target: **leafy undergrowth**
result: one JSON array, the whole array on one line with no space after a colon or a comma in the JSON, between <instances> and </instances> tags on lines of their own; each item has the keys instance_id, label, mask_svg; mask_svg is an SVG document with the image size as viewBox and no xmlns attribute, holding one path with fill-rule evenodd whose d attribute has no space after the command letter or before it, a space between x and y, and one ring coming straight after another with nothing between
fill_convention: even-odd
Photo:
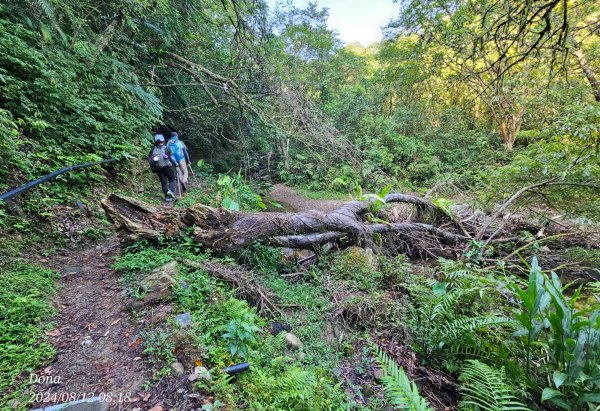
<instances>
[{"instance_id":1,"label":"leafy undergrowth","mask_svg":"<svg viewBox=\"0 0 600 411\"><path fill-rule=\"evenodd\" d=\"M178 198L174 203L174 208L184 209L194 204L199 203L214 207L221 207L234 210L253 211L265 210L266 206L258 192L265 193L268 184L254 181L250 182L244 180L240 172L236 173L215 173L213 165L200 160L192 166L193 174L190 170L187 190L182 197ZM145 188L139 195L142 200L152 204L162 204L164 199L159 181L155 174L148 171L141 175L139 184ZM131 190L126 187L114 190L126 195L131 195ZM176 181L176 192L178 186Z\"/></svg>"},{"instance_id":2,"label":"leafy undergrowth","mask_svg":"<svg viewBox=\"0 0 600 411\"><path fill-rule=\"evenodd\" d=\"M258 244L222 261L252 268L263 286L276 295L282 314L273 318L264 317L237 297L238 292L203 270L180 264L179 284L171 297L176 312L191 312L194 327L186 329L162 325L146 330L146 350L159 378L168 376L171 372L169 365L187 351L189 364L202 364L210 369L214 380L197 383L196 387L216 406L232 409L243 407L250 409L381 409L386 403L399 404L398 389L408 387L402 373L393 368L392 374L397 380L375 378L375 364L370 341L374 340L386 347L398 347L405 357L394 357L418 385L430 407L457 407L461 409L532 409L549 406L556 409L591 410L600 402L596 393L600 383L599 349L600 307L597 296L580 309L580 289L568 296L556 275L543 273L535 258L529 265L529 281L525 282L502 268L482 268L477 256L468 253L461 261L440 260L432 266L410 264L405 258L380 256L355 247L341 252L324 253L311 265L302 267L282 257L280 250ZM155 247L142 243L129 248L116 264L135 291L141 274L172 260L202 261L213 257L188 240L182 239ZM269 331L271 321L287 325L304 344L300 350L286 346L283 332L273 336ZM251 362L250 370L232 380L220 369L244 361ZM599 286L592 283L585 288L598 295ZM482 403L490 395L495 397L491 408Z\"/></svg>"},{"instance_id":3,"label":"leafy undergrowth","mask_svg":"<svg viewBox=\"0 0 600 411\"><path fill-rule=\"evenodd\" d=\"M308 315L304 312L276 319L290 326L305 345L301 350L286 347L285 332L273 335L269 332L269 322L236 296L236 291L203 270L180 264L178 283L172 295L172 302L176 312L190 312L193 327L181 329L171 323L148 327L142 336L148 358L154 368L156 380L171 375L170 364L177 359L187 367L202 364L210 370L212 380L196 383L196 389L206 394L205 398L214 400L212 406L227 409L238 409L243 406L249 409L339 410L353 408L353 402L334 379L333 368L337 362L337 354L319 338L323 323L323 315L328 303L321 295L323 289L306 285L288 286L272 283L283 304L297 304L307 308ZM171 260L198 262L210 258L208 254L198 254L181 247L152 248L146 245L128 249L114 266L124 273L125 281L132 285L132 292L136 292L135 284L140 275ZM251 363L249 371L238 376L234 383L222 368L245 361Z\"/></svg>"},{"instance_id":4,"label":"leafy undergrowth","mask_svg":"<svg viewBox=\"0 0 600 411\"><path fill-rule=\"evenodd\" d=\"M475 243L457 261L445 260L414 264L402 256L385 256L354 246L342 251L323 252L301 265L296 262L307 255L283 256L281 250L258 243L220 261L252 269L259 283L276 296L281 313L273 318L261 315L240 298L240 292L186 261L198 262L216 258L185 234L176 239L160 239L154 244L143 241L130 246L116 263L133 295L145 300L145 292L137 285L149 271L175 259L180 262L178 284L170 299L175 313L191 313L193 327L180 329L170 320L147 328L142 336L157 381L172 374L171 365L176 359L189 368L201 364L209 368L213 380L194 383L209 407L229 409L382 409L388 404L401 405L405 394L419 402L417 408L504 409L544 408L593 410L600 402L596 393L600 387L600 308L597 285L588 286L590 298L581 306L580 291L571 292L556 275L543 272L535 259L523 262L530 275L527 283L500 264L491 266ZM216 177L206 170L199 172L203 186L194 188L174 206L183 208L196 202L235 209L262 210L260 197L237 176ZM372 340L392 353L408 378L415 380L427 402L422 402L401 371L390 367L392 379L377 379ZM271 335L272 323L284 324L304 343L300 350L286 346L283 332ZM251 370L232 379L221 371L224 366L249 361ZM580 259L582 250L570 249L571 257ZM481 404L490 395L494 396L494 404ZM595 254L585 251L589 261L595 261Z\"/></svg>"},{"instance_id":5,"label":"leafy undergrowth","mask_svg":"<svg viewBox=\"0 0 600 411\"><path fill-rule=\"evenodd\" d=\"M48 298L55 292L54 282L56 275L53 271L21 262L15 262L9 265L1 267L3 272L0 276L0 376L0 407L6 406L11 399L18 398L24 391L29 381L27 377L41 366L53 358L55 351L53 347L46 342L44 331L51 329L52 325L48 322L54 314L54 310L48 302Z\"/></svg>"}]
</instances>

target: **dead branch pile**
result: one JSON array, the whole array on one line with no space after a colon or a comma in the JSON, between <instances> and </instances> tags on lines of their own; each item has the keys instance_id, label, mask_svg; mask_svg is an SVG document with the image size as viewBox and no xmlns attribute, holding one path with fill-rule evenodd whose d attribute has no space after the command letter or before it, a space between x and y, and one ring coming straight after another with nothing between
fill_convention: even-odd
<instances>
[{"instance_id":1,"label":"dead branch pile","mask_svg":"<svg viewBox=\"0 0 600 411\"><path fill-rule=\"evenodd\" d=\"M252 273L237 266L228 265L211 260L199 262L184 259L183 264L206 271L209 274L223 281L237 290L237 297L246 300L256 307L259 311L274 314L282 314L277 305L277 298L273 293L257 282Z\"/></svg>"}]
</instances>

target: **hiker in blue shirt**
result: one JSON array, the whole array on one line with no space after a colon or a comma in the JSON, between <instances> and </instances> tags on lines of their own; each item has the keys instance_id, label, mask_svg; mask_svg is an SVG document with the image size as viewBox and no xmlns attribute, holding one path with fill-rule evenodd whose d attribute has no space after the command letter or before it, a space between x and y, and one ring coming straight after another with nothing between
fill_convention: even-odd
<instances>
[{"instance_id":1,"label":"hiker in blue shirt","mask_svg":"<svg viewBox=\"0 0 600 411\"><path fill-rule=\"evenodd\" d=\"M171 148L165 146L165 140L163 134L156 134L154 137L154 146L149 155L148 159L151 170L158 175L166 201L169 202L174 199L175 181L175 173L172 166L177 166L176 159Z\"/></svg>"},{"instance_id":2,"label":"hiker in blue shirt","mask_svg":"<svg viewBox=\"0 0 600 411\"><path fill-rule=\"evenodd\" d=\"M174 131L173 131L167 145L173 152L173 154L178 165L177 170L177 177L181 186L181 191L187 191L188 175L188 164L192 164L187 148L184 142L179 139L179 135Z\"/></svg>"},{"instance_id":3,"label":"hiker in blue shirt","mask_svg":"<svg viewBox=\"0 0 600 411\"><path fill-rule=\"evenodd\" d=\"M187 191L188 175L188 165L191 165L191 161L189 155L186 145L179 138L177 132L172 132L169 140L167 145L172 151L176 162L178 166L177 169L177 174L182 191Z\"/></svg>"}]
</instances>

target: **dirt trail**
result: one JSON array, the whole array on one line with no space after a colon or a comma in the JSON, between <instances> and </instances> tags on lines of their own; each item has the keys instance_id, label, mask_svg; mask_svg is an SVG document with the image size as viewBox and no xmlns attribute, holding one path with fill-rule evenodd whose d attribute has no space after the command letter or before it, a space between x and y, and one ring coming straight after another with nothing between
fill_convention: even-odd
<instances>
[{"instance_id":1,"label":"dirt trail","mask_svg":"<svg viewBox=\"0 0 600 411\"><path fill-rule=\"evenodd\" d=\"M281 184L275 184L269 195L272 199L282 204L290 211L300 211L317 210L325 212L332 211L344 204L346 200L316 199L308 198L300 194L294 189Z\"/></svg>"},{"instance_id":2,"label":"dirt trail","mask_svg":"<svg viewBox=\"0 0 600 411\"><path fill-rule=\"evenodd\" d=\"M55 304L60 313L55 320L56 329L47 333L50 341L57 348L57 356L53 363L36 373L38 377L60 378L60 383L40 383L32 385L35 392L42 395L46 401L35 403L33 408L51 406L71 400L99 396L104 397L112 393L113 404L112 409L130 409L135 404L126 400L134 400L143 383L151 378L143 361L137 338L139 326L131 322L126 310L127 301L122 295L122 288L119 283L119 275L110 267L119 251L119 243L115 236L107 240L83 249L67 250L64 255L56 255L41 263L62 273L58 284L60 288Z\"/></svg>"}]
</instances>

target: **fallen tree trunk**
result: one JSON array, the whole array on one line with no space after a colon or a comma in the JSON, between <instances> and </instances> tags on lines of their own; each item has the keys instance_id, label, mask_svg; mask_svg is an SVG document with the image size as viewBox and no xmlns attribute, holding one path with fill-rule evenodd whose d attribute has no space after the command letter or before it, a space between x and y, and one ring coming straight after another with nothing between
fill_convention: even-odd
<instances>
[{"instance_id":1,"label":"fallen tree trunk","mask_svg":"<svg viewBox=\"0 0 600 411\"><path fill-rule=\"evenodd\" d=\"M429 238L437 244L462 247L469 241L469 237L463 234L451 218L429 200L417 196L401 194L390 194L385 197L386 203L409 203L416 209L415 220L397 223L369 222L366 216L372 208L373 201L351 201L331 212L310 211L295 213L255 212L242 212L214 208L201 204L196 204L184 210L149 205L136 199L115 194L111 194L101 202L108 217L128 241L157 238L161 236L175 236L187 227L194 227L193 237L197 241L218 251L233 251L262 240L277 246L296 248L317 249L323 244L344 240L348 243L367 245L373 241L373 236L379 234L390 234L411 238ZM446 228L439 227L443 222Z\"/></svg>"}]
</instances>

